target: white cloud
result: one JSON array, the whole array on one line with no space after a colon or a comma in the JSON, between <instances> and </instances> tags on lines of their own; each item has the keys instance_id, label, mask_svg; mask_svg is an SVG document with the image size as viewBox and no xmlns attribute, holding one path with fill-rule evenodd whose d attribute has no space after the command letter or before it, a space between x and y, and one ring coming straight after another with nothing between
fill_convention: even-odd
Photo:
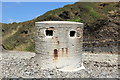
<instances>
[{"instance_id":1,"label":"white cloud","mask_svg":"<svg viewBox=\"0 0 120 80\"><path fill-rule=\"evenodd\" d=\"M9 23L18 22L16 23L20 22L20 20L12 19L8 19L8 23Z\"/></svg>"}]
</instances>

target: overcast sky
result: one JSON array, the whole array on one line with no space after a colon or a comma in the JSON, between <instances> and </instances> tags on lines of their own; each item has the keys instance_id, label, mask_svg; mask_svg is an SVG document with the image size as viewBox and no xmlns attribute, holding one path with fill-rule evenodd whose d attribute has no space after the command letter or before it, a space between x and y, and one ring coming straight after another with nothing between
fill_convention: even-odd
<instances>
[{"instance_id":1,"label":"overcast sky","mask_svg":"<svg viewBox=\"0 0 120 80\"><path fill-rule=\"evenodd\" d=\"M2 22L5 23L17 22L21 22L33 19L34 18L41 15L50 10L51 10L62 7L65 5L69 4L73 4L75 2L3 2L2 5Z\"/></svg>"}]
</instances>

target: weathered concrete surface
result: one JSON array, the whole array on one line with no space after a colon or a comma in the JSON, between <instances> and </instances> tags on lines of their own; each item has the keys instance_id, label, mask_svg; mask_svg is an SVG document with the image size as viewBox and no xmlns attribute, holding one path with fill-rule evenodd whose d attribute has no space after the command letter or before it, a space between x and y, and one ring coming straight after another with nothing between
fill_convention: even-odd
<instances>
[{"instance_id":1,"label":"weathered concrete surface","mask_svg":"<svg viewBox=\"0 0 120 80\"><path fill-rule=\"evenodd\" d=\"M49 68L54 69L52 68L57 68L59 69L64 68L71 70L71 69L75 69L80 67L82 62L81 61L82 51L83 35L83 25L82 23L66 21L44 21L42 22L36 22L36 35L35 44L36 48L35 49L37 54L36 57L42 68L46 69ZM46 36L46 30L52 30L53 32L53 36ZM70 31L75 31L75 35L74 37L70 37Z\"/></svg>"},{"instance_id":2,"label":"weathered concrete surface","mask_svg":"<svg viewBox=\"0 0 120 80\"><path fill-rule=\"evenodd\" d=\"M17 51L11 52L6 52L8 51L1 53L0 53L2 56L0 59L0 63L2 66L2 74L0 74L1 77L13 78L17 78L21 77L26 78L117 78L119 77L119 73L120 67L118 63L118 55L116 54L99 53L90 53L84 52L83 55L83 63L85 67L85 70L81 70L76 72L66 72L58 71L54 69L41 69L40 65L37 62L34 58L35 54L36 53L26 52L15 52Z\"/></svg>"}]
</instances>

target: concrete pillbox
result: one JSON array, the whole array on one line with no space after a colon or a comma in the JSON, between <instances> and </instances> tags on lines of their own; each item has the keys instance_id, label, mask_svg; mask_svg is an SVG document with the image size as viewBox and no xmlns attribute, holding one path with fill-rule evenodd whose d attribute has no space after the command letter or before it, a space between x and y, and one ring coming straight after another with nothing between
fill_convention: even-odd
<instances>
[{"instance_id":1,"label":"concrete pillbox","mask_svg":"<svg viewBox=\"0 0 120 80\"><path fill-rule=\"evenodd\" d=\"M39 64L40 64L43 69L47 69L49 68L53 69L68 70L73 70L81 67L82 59L82 53L83 35L83 23L76 22L64 21L43 21L41 22L36 22L35 24L36 28L35 45L37 60Z\"/></svg>"}]
</instances>

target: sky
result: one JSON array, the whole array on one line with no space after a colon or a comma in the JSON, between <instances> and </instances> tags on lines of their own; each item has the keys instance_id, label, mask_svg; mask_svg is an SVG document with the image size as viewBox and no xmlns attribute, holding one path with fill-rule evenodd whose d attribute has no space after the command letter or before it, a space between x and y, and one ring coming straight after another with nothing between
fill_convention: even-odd
<instances>
[{"instance_id":1,"label":"sky","mask_svg":"<svg viewBox=\"0 0 120 80\"><path fill-rule=\"evenodd\" d=\"M68 4L72 4L75 2L2 2L2 22L5 23L20 22L27 21L35 18L36 17L41 15L48 11L63 7L64 6Z\"/></svg>"}]
</instances>

